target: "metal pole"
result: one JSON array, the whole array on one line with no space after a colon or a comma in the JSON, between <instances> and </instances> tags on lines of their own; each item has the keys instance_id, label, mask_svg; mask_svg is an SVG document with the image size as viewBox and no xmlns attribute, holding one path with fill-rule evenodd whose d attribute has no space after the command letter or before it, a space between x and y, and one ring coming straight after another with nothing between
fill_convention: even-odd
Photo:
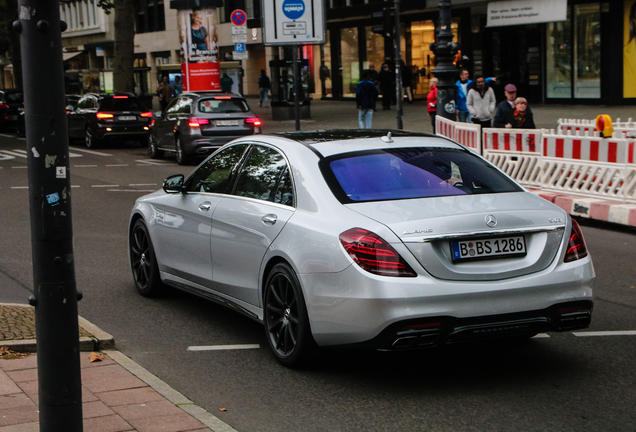
<instances>
[{"instance_id":1,"label":"metal pole","mask_svg":"<svg viewBox=\"0 0 636 432\"><path fill-rule=\"evenodd\" d=\"M456 117L455 97L456 93L456 87L453 80L457 73L457 67L452 63L459 47L452 42L453 36L451 28L451 0L440 0L439 5L440 10L439 31L437 35L437 41L430 45L431 50L434 52L437 65L432 72L434 76L439 79L438 88L437 115L454 121Z\"/></svg>"},{"instance_id":2,"label":"metal pole","mask_svg":"<svg viewBox=\"0 0 636 432\"><path fill-rule=\"evenodd\" d=\"M72 234L71 193L68 146L68 132L65 108L61 33L67 26L60 21L58 0L19 0L19 20L13 23L14 30L20 33L26 118L30 212L34 291L28 302L35 306L38 367L40 432L62 431L79 432L83 431L77 300L80 295L76 288Z\"/></svg>"},{"instance_id":3,"label":"metal pole","mask_svg":"<svg viewBox=\"0 0 636 432\"><path fill-rule=\"evenodd\" d=\"M294 102L295 124L295 130L300 132L300 116L299 97L299 93L298 88L299 84L298 73L299 75L298 58L298 45L293 45L292 48L293 74Z\"/></svg>"},{"instance_id":4,"label":"metal pole","mask_svg":"<svg viewBox=\"0 0 636 432\"><path fill-rule=\"evenodd\" d=\"M403 127L402 117L403 113L402 109L403 103L403 89L402 84L401 61L400 20L399 16L400 12L399 6L400 2L399 0L394 0L395 26L395 64L396 86L396 93L397 129L402 131Z\"/></svg>"}]
</instances>

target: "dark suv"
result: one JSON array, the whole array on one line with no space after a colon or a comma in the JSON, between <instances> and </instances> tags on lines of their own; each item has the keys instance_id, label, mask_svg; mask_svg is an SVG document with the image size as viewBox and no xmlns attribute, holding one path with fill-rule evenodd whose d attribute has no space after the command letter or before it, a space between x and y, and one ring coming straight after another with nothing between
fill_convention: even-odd
<instances>
[{"instance_id":1,"label":"dark suv","mask_svg":"<svg viewBox=\"0 0 636 432\"><path fill-rule=\"evenodd\" d=\"M23 90L9 89L7 90L0 91L0 130L15 127L17 122L19 113L23 110L24 104Z\"/></svg>"},{"instance_id":2,"label":"dark suv","mask_svg":"<svg viewBox=\"0 0 636 432\"><path fill-rule=\"evenodd\" d=\"M148 141L149 153L152 158L162 158L166 151L175 153L177 161L181 165L186 164L195 156L206 156L224 144L238 137L261 133L261 121L251 110L243 97L235 94L208 92L189 92L180 95L171 101L162 114L157 112Z\"/></svg>"},{"instance_id":3,"label":"dark suv","mask_svg":"<svg viewBox=\"0 0 636 432\"><path fill-rule=\"evenodd\" d=\"M149 132L153 114L145 107L137 96L128 93L100 94L89 93L83 96L68 115L69 134L70 140L84 140L88 148L98 148L107 138L117 138L123 141L130 140L136 140L143 146L147 145Z\"/></svg>"}]
</instances>

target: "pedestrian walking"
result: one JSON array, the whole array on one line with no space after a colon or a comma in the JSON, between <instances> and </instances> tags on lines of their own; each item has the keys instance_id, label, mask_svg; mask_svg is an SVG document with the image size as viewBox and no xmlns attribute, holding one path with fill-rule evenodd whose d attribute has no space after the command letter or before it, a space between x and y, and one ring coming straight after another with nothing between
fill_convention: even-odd
<instances>
[{"instance_id":1,"label":"pedestrian walking","mask_svg":"<svg viewBox=\"0 0 636 432\"><path fill-rule=\"evenodd\" d=\"M375 70L375 65L373 62L369 62L368 64L369 80L373 82L376 86L376 88L379 84L379 72Z\"/></svg>"},{"instance_id":2,"label":"pedestrian walking","mask_svg":"<svg viewBox=\"0 0 636 432\"><path fill-rule=\"evenodd\" d=\"M226 93L231 93L232 91L233 79L225 72L220 80L221 90Z\"/></svg>"},{"instance_id":3,"label":"pedestrian walking","mask_svg":"<svg viewBox=\"0 0 636 432\"><path fill-rule=\"evenodd\" d=\"M514 104L514 108L510 116L506 119L507 123L505 125L506 128L514 128L531 129L535 129L535 125L533 119L533 115L531 111L528 106L527 100L523 97L515 98Z\"/></svg>"},{"instance_id":4,"label":"pedestrian walking","mask_svg":"<svg viewBox=\"0 0 636 432\"><path fill-rule=\"evenodd\" d=\"M157 95L159 98L162 113L163 112L172 99L172 90L170 85L168 76L164 76L162 80L159 84L156 90Z\"/></svg>"},{"instance_id":5,"label":"pedestrian walking","mask_svg":"<svg viewBox=\"0 0 636 432\"><path fill-rule=\"evenodd\" d=\"M437 133L436 132L436 114L437 106L438 90L437 86L438 80L437 78L432 78L429 83L430 85L430 91L427 97L427 108L428 114L431 118L431 122L433 129L433 134Z\"/></svg>"},{"instance_id":6,"label":"pedestrian walking","mask_svg":"<svg viewBox=\"0 0 636 432\"><path fill-rule=\"evenodd\" d=\"M471 116L467 106L467 96L469 91L472 87L472 82L469 78L469 71L466 69L461 69L459 75L459 79L456 83L456 113L458 121L471 123Z\"/></svg>"},{"instance_id":7,"label":"pedestrian walking","mask_svg":"<svg viewBox=\"0 0 636 432\"><path fill-rule=\"evenodd\" d=\"M472 123L479 124L484 128L491 127L492 114L495 110L496 104L496 98L493 90L485 81L485 79L482 75L476 78L474 88L470 89L468 94L466 104L472 118Z\"/></svg>"},{"instance_id":8,"label":"pedestrian walking","mask_svg":"<svg viewBox=\"0 0 636 432\"><path fill-rule=\"evenodd\" d=\"M173 87L173 97L175 97L182 93L182 88L181 77L180 75L176 75Z\"/></svg>"},{"instance_id":9,"label":"pedestrian walking","mask_svg":"<svg viewBox=\"0 0 636 432\"><path fill-rule=\"evenodd\" d=\"M517 87L513 84L507 84L504 89L504 92L506 99L499 104L493 121L493 127L498 128L505 128L509 124L513 123L512 119L514 116L515 107L514 107L517 96ZM526 110L532 118L532 110L528 106Z\"/></svg>"},{"instance_id":10,"label":"pedestrian walking","mask_svg":"<svg viewBox=\"0 0 636 432\"><path fill-rule=\"evenodd\" d=\"M271 85L271 80L267 75L265 70L261 69L261 73L258 79L258 83L260 96L259 103L259 107L265 106L265 107L269 107L269 92Z\"/></svg>"},{"instance_id":11,"label":"pedestrian walking","mask_svg":"<svg viewBox=\"0 0 636 432\"><path fill-rule=\"evenodd\" d=\"M384 63L379 74L380 90L382 94L382 102L383 110L390 110L391 102L392 98L395 93L395 89L394 74L390 69L388 64Z\"/></svg>"},{"instance_id":12,"label":"pedestrian walking","mask_svg":"<svg viewBox=\"0 0 636 432\"><path fill-rule=\"evenodd\" d=\"M372 121L373 113L375 109L378 92L377 88L373 82L369 80L369 74L366 69L362 74L362 80L356 84L356 102L358 113L359 129L372 129Z\"/></svg>"},{"instance_id":13,"label":"pedestrian walking","mask_svg":"<svg viewBox=\"0 0 636 432\"><path fill-rule=\"evenodd\" d=\"M411 67L407 67L403 61L401 63L401 70L403 90L408 99L409 104L412 104L413 100L412 87L413 74L412 73Z\"/></svg>"}]
</instances>

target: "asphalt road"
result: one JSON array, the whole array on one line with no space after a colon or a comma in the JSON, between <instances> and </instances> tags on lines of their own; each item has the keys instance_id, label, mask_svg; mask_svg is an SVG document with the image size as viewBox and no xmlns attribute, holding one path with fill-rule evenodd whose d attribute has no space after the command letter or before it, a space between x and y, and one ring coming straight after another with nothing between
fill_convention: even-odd
<instances>
[{"instance_id":1,"label":"asphalt road","mask_svg":"<svg viewBox=\"0 0 636 432\"><path fill-rule=\"evenodd\" d=\"M82 146L71 146L71 163L76 279L85 297L79 304L80 314L114 336L118 349L205 409L239 431L511 431L636 431L636 335L583 337L567 332L515 344L462 345L417 353L393 354L372 352L330 351L323 353L313 366L302 370L290 370L278 365L268 351L262 327L248 318L210 302L176 291L161 299L146 299L136 294L127 260L127 220L136 197L159 188L163 179L173 173L188 173L192 167L179 167L171 157L161 161L149 160L144 150L131 143L88 153ZM25 301L32 283L31 255L25 141L4 132L0 136L0 204L3 226L0 248L0 301ZM583 223L583 230L597 270L596 306L590 331L636 331L636 268L635 264L636 232L624 227ZM261 348L240 350L188 351L190 346L258 344ZM25 289L8 292L2 287L18 283Z\"/></svg>"}]
</instances>

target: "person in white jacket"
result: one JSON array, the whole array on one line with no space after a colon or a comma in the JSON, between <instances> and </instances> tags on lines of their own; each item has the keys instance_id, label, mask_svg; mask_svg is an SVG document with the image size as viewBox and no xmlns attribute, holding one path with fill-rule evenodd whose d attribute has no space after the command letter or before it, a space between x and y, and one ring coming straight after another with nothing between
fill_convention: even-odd
<instances>
[{"instance_id":1,"label":"person in white jacket","mask_svg":"<svg viewBox=\"0 0 636 432\"><path fill-rule=\"evenodd\" d=\"M472 118L472 123L479 124L483 127L491 127L491 121L496 105L496 99L493 89L487 85L483 76L480 76L475 79L475 86L469 90L467 97L467 106Z\"/></svg>"}]
</instances>

